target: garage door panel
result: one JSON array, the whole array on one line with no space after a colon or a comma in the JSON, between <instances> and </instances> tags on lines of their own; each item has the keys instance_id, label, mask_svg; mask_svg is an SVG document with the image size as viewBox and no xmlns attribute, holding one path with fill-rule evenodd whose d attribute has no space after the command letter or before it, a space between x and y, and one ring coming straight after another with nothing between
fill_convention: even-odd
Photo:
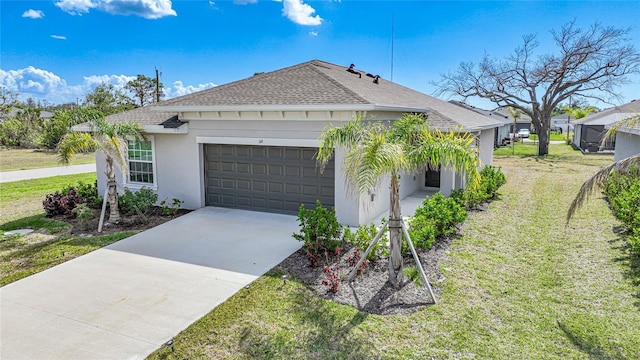
<instances>
[{"instance_id":1,"label":"garage door panel","mask_svg":"<svg viewBox=\"0 0 640 360\"><path fill-rule=\"evenodd\" d=\"M219 206L280 213L297 214L300 204L305 204L306 207L314 207L317 199L327 206L334 206L334 163L330 160L323 174L320 174L314 158L317 149L306 148L280 147L243 146L208 144L205 148L206 205Z\"/></svg>"}]
</instances>

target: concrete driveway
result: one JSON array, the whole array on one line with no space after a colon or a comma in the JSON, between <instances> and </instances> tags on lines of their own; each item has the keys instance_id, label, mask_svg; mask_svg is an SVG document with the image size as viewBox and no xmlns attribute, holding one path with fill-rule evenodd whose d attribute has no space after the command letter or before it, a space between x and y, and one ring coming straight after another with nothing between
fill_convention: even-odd
<instances>
[{"instance_id":1,"label":"concrete driveway","mask_svg":"<svg viewBox=\"0 0 640 360\"><path fill-rule=\"evenodd\" d=\"M292 216L217 208L204 208L101 249L6 286L0 289L0 359L138 359L143 358L199 318L287 257L302 245L290 236L298 230L296 218Z\"/></svg>"}]
</instances>

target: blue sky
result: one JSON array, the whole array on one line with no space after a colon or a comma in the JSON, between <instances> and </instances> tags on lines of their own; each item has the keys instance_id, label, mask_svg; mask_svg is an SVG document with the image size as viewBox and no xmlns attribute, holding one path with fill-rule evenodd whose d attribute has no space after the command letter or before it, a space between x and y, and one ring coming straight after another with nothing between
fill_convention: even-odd
<instances>
[{"instance_id":1,"label":"blue sky","mask_svg":"<svg viewBox=\"0 0 640 360\"><path fill-rule=\"evenodd\" d=\"M22 100L31 97L53 103L74 102L104 80L120 87L137 74L153 76L156 66L161 72L167 95L171 97L249 77L256 72L274 70L313 59L319 59L346 66L353 62L357 68L391 79L392 62L392 17L394 21L393 81L431 95L435 89L429 82L440 79L440 74L455 70L461 61L479 61L484 53L502 58L520 44L524 34L537 34L540 42L539 54L550 52L552 47L549 31L575 19L580 27L586 28L595 22L631 29L629 36L635 44L640 44L640 1L471 1L370 1L244 0L240 1L124 0L76 0L30 1L2 0L0 4L0 84L21 95ZM620 88L623 103L640 97L640 78L636 76L630 84Z\"/></svg>"}]
</instances>

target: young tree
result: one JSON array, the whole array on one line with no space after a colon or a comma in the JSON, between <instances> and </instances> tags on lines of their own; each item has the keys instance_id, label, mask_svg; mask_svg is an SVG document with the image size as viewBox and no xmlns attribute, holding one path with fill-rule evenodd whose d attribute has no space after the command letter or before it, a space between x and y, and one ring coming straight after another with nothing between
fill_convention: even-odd
<instances>
[{"instance_id":1,"label":"young tree","mask_svg":"<svg viewBox=\"0 0 640 360\"><path fill-rule=\"evenodd\" d=\"M101 116L95 114L86 114L86 119L92 131L86 133L71 133L66 135L59 144L59 153L61 162L67 165L76 153L91 150L98 149L103 152L106 158L106 170L105 174L107 179L108 193L110 208L109 221L116 224L120 219L120 214L118 206L118 200L114 165L114 161L117 161L120 168L124 173L128 172L126 153L127 139L132 138L138 140L144 140L144 135L141 128L138 124L125 124L119 123L113 124L107 123L103 116Z\"/></svg>"},{"instance_id":2,"label":"young tree","mask_svg":"<svg viewBox=\"0 0 640 360\"><path fill-rule=\"evenodd\" d=\"M550 123L552 111L562 102L571 97L598 99L605 102L617 97L616 87L627 82L629 75L640 73L640 55L628 37L629 29L622 29L596 24L585 30L577 28L574 21L562 26L560 31L551 31L557 50L556 54L534 55L538 43L535 35L527 35L523 37L523 45L519 47L508 57L498 60L485 55L479 64L469 63L461 63L456 71L442 76L442 81L436 84L440 92L458 95L464 98L475 97L485 98L500 106L511 106L530 116L539 137L538 155L548 155Z\"/></svg>"},{"instance_id":3,"label":"young tree","mask_svg":"<svg viewBox=\"0 0 640 360\"><path fill-rule=\"evenodd\" d=\"M328 127L321 136L317 159L322 169L330 159L336 147L344 147L346 151L343 167L350 184L360 194L372 192L383 178L388 178L390 182L389 224L390 246L389 279L392 284L399 286L403 279L403 262L401 253L402 237L401 223L402 219L400 202L399 177L402 172L423 168L430 165L435 167L439 165L462 173L469 179L472 186L476 185L479 174L477 169L478 161L476 152L472 145L475 139L468 133L459 134L452 132L446 133L428 128L425 116L418 114L406 114L388 127L379 122L365 121L360 117L340 127Z\"/></svg>"},{"instance_id":4,"label":"young tree","mask_svg":"<svg viewBox=\"0 0 640 360\"><path fill-rule=\"evenodd\" d=\"M144 75L137 75L136 79L129 81L125 87L126 89L134 94L134 97L140 101L139 106L143 106L154 102L155 100L156 91L158 90L161 98L164 96L163 91L162 92L164 85L160 82L156 83L156 79L151 78Z\"/></svg>"},{"instance_id":5,"label":"young tree","mask_svg":"<svg viewBox=\"0 0 640 360\"><path fill-rule=\"evenodd\" d=\"M97 110L106 115L110 115L135 108L135 104L133 100L125 95L122 91L115 88L112 84L102 83L86 96L84 104Z\"/></svg>"}]
</instances>

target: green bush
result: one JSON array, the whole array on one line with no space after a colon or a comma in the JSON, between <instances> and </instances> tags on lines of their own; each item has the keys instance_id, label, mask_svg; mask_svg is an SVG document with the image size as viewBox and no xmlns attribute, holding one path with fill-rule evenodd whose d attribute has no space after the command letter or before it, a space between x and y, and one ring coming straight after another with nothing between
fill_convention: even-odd
<instances>
[{"instance_id":1,"label":"green bush","mask_svg":"<svg viewBox=\"0 0 640 360\"><path fill-rule=\"evenodd\" d=\"M16 118L10 118L0 123L0 143L5 146L12 147L22 147L29 148L33 147L34 139L34 135L32 130L24 120Z\"/></svg>"},{"instance_id":2,"label":"green bush","mask_svg":"<svg viewBox=\"0 0 640 360\"><path fill-rule=\"evenodd\" d=\"M163 200L160 202L160 206L162 210L162 215L167 216L169 216L176 215L178 211L182 206L184 203L184 201L176 198L173 198L171 203L170 204L167 200Z\"/></svg>"},{"instance_id":3,"label":"green bush","mask_svg":"<svg viewBox=\"0 0 640 360\"><path fill-rule=\"evenodd\" d=\"M321 255L335 252L341 242L342 226L338 223L334 208L328 209L323 207L320 201L316 201L316 209L308 209L301 205L297 217L300 228L300 233L293 233L295 239L304 243L303 247L307 253L307 255L313 267L317 267L320 259Z\"/></svg>"},{"instance_id":4,"label":"green bush","mask_svg":"<svg viewBox=\"0 0 640 360\"><path fill-rule=\"evenodd\" d=\"M126 215L145 214L151 206L152 207L157 201L158 195L154 193L152 189L143 187L137 191L133 192L126 188L125 189L124 193L118 196L119 208L122 213Z\"/></svg>"},{"instance_id":5,"label":"green bush","mask_svg":"<svg viewBox=\"0 0 640 360\"><path fill-rule=\"evenodd\" d=\"M367 225L360 225L358 229L354 234L349 228L345 228L343 236L344 242L351 244L361 253L364 253L380 229L374 223ZM388 255L387 238L388 228L385 228L380 240L375 245L367 256L367 260L371 261ZM386 219L382 219L382 224L386 223Z\"/></svg>"},{"instance_id":6,"label":"green bush","mask_svg":"<svg viewBox=\"0 0 640 360\"><path fill-rule=\"evenodd\" d=\"M634 166L625 174L611 174L604 186L604 191L614 215L622 222L629 233L629 236L627 240L630 247L633 251L640 253L640 169Z\"/></svg>"},{"instance_id":7,"label":"green bush","mask_svg":"<svg viewBox=\"0 0 640 360\"><path fill-rule=\"evenodd\" d=\"M477 208L482 203L496 198L497 190L506 183L506 178L500 167L486 166L480 171L480 183L478 187L474 189L465 188L453 191L451 197L455 199L460 203L471 209Z\"/></svg>"},{"instance_id":8,"label":"green bush","mask_svg":"<svg viewBox=\"0 0 640 360\"><path fill-rule=\"evenodd\" d=\"M59 192L63 195L67 195L71 190L74 190L76 195L82 199L83 199L83 203L87 204L90 207L96 208L101 206L102 201L102 197L98 195L97 186L97 180L92 183L84 183L81 181L74 185L68 185L62 188L63 189Z\"/></svg>"},{"instance_id":9,"label":"green bush","mask_svg":"<svg viewBox=\"0 0 640 360\"><path fill-rule=\"evenodd\" d=\"M444 197L440 192L423 200L422 205L417 208L413 217L409 223L409 235L417 248L428 249L432 246L438 236L451 234L456 231L456 226L466 220L468 214L465 208L457 199Z\"/></svg>"}]
</instances>

